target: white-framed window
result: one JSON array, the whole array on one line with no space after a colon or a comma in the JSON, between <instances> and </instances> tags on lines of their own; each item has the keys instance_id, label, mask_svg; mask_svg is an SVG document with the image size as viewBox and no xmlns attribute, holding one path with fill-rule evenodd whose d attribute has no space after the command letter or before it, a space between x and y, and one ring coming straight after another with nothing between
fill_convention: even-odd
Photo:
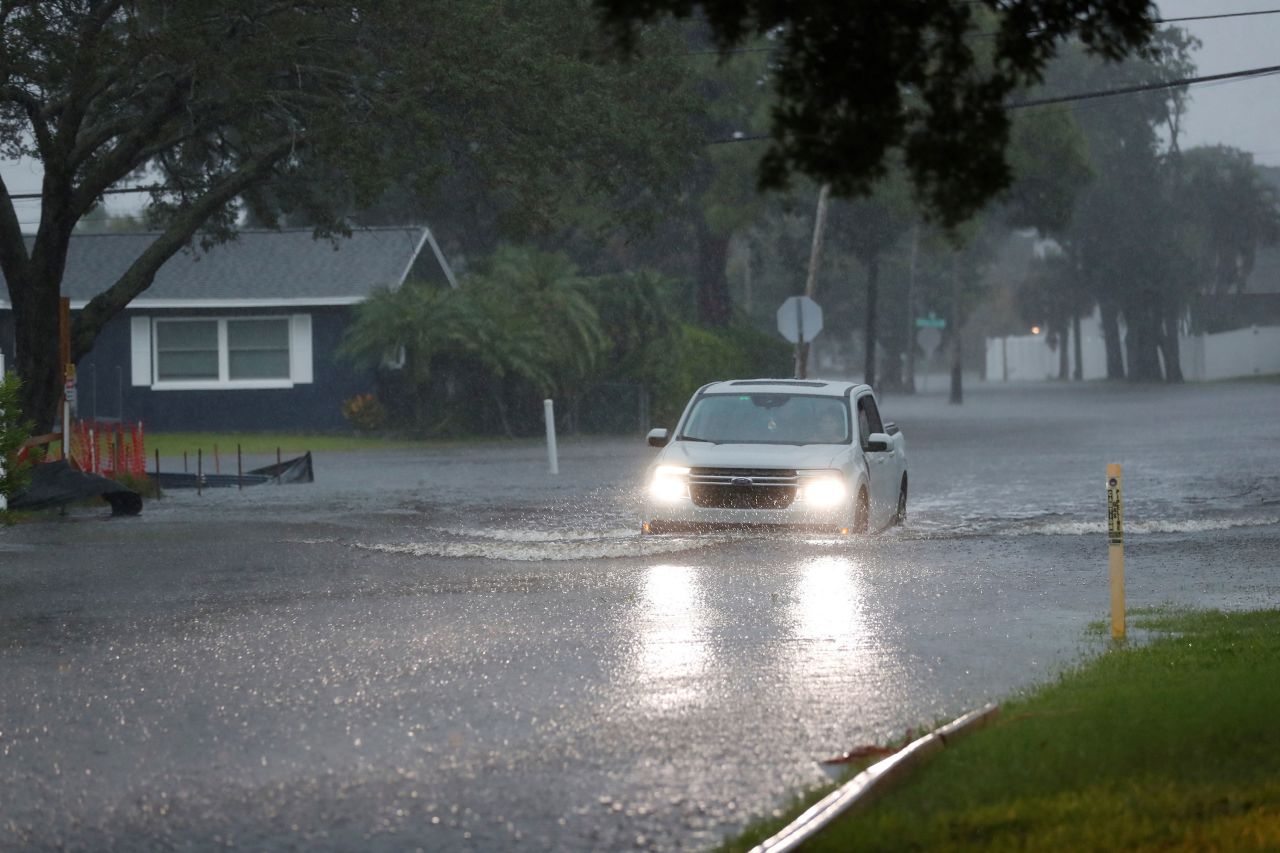
<instances>
[{"instance_id":1,"label":"white-framed window","mask_svg":"<svg viewBox=\"0 0 1280 853\"><path fill-rule=\"evenodd\" d=\"M157 390L288 388L312 381L311 332L310 314L228 317L133 317L132 324L133 384L149 386Z\"/></svg>"}]
</instances>

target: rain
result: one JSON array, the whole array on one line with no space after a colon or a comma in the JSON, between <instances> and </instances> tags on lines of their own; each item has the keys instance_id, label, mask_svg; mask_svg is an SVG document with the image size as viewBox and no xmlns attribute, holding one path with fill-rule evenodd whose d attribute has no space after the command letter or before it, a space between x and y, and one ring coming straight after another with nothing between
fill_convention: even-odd
<instances>
[{"instance_id":1,"label":"rain","mask_svg":"<svg viewBox=\"0 0 1280 853\"><path fill-rule=\"evenodd\" d=\"M289 10L218 2L201 18L175 3L162 24L144 4L34 6L20 15L26 37L85 58L82 81L19 58L17 28L1 32L0 151L0 458L0 680L0 849L711 850L837 777L829 760L855 749L881 754L913 733L1040 686L1110 650L1108 465L1122 466L1127 609L1280 607L1280 167L1246 135L1207 132L1202 116L1215 96L1275 83L1244 54L1222 67L1224 33L1280 25L1261 7L1243 22L1121 0L1041 41L1043 72L990 62L1006 4L981 1L893 40L899 53L845 49L904 21L760 17L737 29L707 12L621 0L498 10L470 1L423 15L308 0ZM77 165L53 139L62 98L91 78ZM736 380L733 431L688 415ZM896 83L879 92L847 85L878 70ZM881 453L904 467L882 483L869 472ZM140 51L139 22L155 27L164 50ZM956 65L915 80L920 55ZM106 479L141 502L104 504ZM54 464L77 480L49 499ZM783 406L795 398L809 419L788 426ZM68 26L101 27L93 47ZM834 432L810 424L825 406ZM234 63L210 60L213 40Z\"/></svg>"}]
</instances>

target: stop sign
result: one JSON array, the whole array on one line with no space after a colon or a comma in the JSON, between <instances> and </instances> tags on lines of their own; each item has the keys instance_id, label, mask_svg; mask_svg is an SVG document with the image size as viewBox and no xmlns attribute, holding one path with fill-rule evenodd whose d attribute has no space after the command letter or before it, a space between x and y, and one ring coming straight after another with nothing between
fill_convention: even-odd
<instances>
[{"instance_id":1,"label":"stop sign","mask_svg":"<svg viewBox=\"0 0 1280 853\"><path fill-rule=\"evenodd\" d=\"M777 326L780 333L789 341L793 343L813 340L823 329L823 313L821 308L814 300L807 296L792 296L784 301L777 312Z\"/></svg>"}]
</instances>

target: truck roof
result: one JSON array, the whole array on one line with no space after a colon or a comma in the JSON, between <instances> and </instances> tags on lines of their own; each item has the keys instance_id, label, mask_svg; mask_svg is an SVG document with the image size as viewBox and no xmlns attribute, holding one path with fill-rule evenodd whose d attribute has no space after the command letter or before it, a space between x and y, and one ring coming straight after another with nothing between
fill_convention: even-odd
<instances>
[{"instance_id":1,"label":"truck roof","mask_svg":"<svg viewBox=\"0 0 1280 853\"><path fill-rule=\"evenodd\" d=\"M821 396L844 396L853 390L869 387L861 383L816 379L776 379L761 378L757 379L726 380L710 383L702 388L702 394L763 393L785 393Z\"/></svg>"}]
</instances>

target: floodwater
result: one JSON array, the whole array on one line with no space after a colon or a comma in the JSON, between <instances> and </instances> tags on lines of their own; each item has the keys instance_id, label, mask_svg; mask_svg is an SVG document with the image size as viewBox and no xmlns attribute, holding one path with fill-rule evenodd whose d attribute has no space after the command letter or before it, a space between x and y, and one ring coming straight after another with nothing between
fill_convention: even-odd
<instances>
[{"instance_id":1,"label":"floodwater","mask_svg":"<svg viewBox=\"0 0 1280 853\"><path fill-rule=\"evenodd\" d=\"M511 849L703 849L826 778L819 761L859 744L886 740L1042 682L1106 645L1086 627L1108 613L1104 466L1124 465L1129 605L1280 606L1280 385L1245 383L1175 388L988 386L971 389L962 408L937 395L886 398L881 408L908 436L911 494L908 526L864 541L738 532L699 537L639 537L637 480L651 453L639 438L562 440L559 477L549 477L544 447L536 443L485 443L418 451L316 454L317 484L173 494L129 520L85 510L0 531L0 848Z\"/></svg>"}]
</instances>

